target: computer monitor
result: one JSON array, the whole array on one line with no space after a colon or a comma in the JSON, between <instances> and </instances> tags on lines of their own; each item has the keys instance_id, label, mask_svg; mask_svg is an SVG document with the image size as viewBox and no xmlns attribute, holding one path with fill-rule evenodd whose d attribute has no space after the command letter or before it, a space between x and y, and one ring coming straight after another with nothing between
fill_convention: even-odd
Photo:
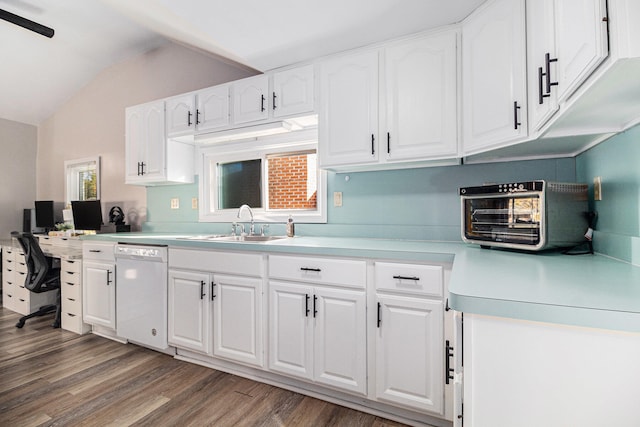
<instances>
[{"instance_id":1,"label":"computer monitor","mask_svg":"<svg viewBox=\"0 0 640 427\"><path fill-rule=\"evenodd\" d=\"M54 212L54 202L49 200L50 201L35 201L35 226L47 230L52 230L55 226L56 218Z\"/></svg>"},{"instance_id":2,"label":"computer monitor","mask_svg":"<svg viewBox=\"0 0 640 427\"><path fill-rule=\"evenodd\" d=\"M103 223L102 220L101 200L91 200L89 201L71 201L74 226L75 230L94 230L99 231Z\"/></svg>"}]
</instances>

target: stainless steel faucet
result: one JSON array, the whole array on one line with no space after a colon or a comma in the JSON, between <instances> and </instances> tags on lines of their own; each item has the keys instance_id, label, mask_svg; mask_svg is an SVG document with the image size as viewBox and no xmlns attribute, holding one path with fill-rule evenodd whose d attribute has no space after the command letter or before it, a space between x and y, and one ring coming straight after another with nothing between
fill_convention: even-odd
<instances>
[{"instance_id":1,"label":"stainless steel faucet","mask_svg":"<svg viewBox=\"0 0 640 427\"><path fill-rule=\"evenodd\" d=\"M249 205L245 204L244 204L240 206L240 207L237 214L237 218L240 219L241 215L244 210L248 210L251 218L250 226L249 235L251 235L255 234L254 223L254 216L252 210ZM244 232L244 227L243 230Z\"/></svg>"}]
</instances>

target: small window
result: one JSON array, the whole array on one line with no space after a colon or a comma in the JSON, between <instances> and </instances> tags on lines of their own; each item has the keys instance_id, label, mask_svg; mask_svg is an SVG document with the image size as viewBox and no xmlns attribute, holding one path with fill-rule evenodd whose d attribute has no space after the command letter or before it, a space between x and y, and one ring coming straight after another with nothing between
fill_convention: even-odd
<instances>
[{"instance_id":1,"label":"small window","mask_svg":"<svg viewBox=\"0 0 640 427\"><path fill-rule=\"evenodd\" d=\"M236 220L237 210L243 203L251 206L256 221L273 222L285 222L289 215L294 215L297 222L326 222L326 204L322 201L326 186L326 173L318 168L317 143L317 131L260 138L254 141L210 146L201 148L203 165L200 181L200 221L215 222L231 222Z\"/></svg>"},{"instance_id":2,"label":"small window","mask_svg":"<svg viewBox=\"0 0 640 427\"><path fill-rule=\"evenodd\" d=\"M218 193L219 197L218 204L219 209L236 209L245 204L257 208L262 207L262 184L261 180L262 168L262 163L261 159L253 159L255 160L238 161L218 164L218 183L219 189Z\"/></svg>"},{"instance_id":3,"label":"small window","mask_svg":"<svg viewBox=\"0 0 640 427\"><path fill-rule=\"evenodd\" d=\"M66 203L68 204L73 200L96 200L100 198L100 189L99 185L100 177L100 159L97 157L84 159L65 161L66 195Z\"/></svg>"}]
</instances>

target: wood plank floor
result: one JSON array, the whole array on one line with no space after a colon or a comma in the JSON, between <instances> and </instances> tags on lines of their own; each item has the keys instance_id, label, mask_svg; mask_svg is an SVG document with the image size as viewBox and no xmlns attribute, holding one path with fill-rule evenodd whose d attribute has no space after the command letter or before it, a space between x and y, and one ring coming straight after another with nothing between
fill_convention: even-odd
<instances>
[{"instance_id":1,"label":"wood plank floor","mask_svg":"<svg viewBox=\"0 0 640 427\"><path fill-rule=\"evenodd\" d=\"M22 330L14 327L19 314L0 307L0 426L215 426L378 426L397 427L401 424L278 388L189 363L134 345L124 345L91 334L80 336L64 330L51 328L52 316L30 319Z\"/></svg>"}]
</instances>

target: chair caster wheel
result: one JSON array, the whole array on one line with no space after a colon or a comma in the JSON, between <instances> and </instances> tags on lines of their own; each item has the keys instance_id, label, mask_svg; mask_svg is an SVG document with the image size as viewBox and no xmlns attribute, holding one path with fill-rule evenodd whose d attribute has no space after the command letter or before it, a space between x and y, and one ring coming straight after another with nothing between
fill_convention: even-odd
<instances>
[{"instance_id":1,"label":"chair caster wheel","mask_svg":"<svg viewBox=\"0 0 640 427\"><path fill-rule=\"evenodd\" d=\"M55 322L52 324L52 328L60 328L61 326L59 322Z\"/></svg>"},{"instance_id":2,"label":"chair caster wheel","mask_svg":"<svg viewBox=\"0 0 640 427\"><path fill-rule=\"evenodd\" d=\"M15 327L20 328L22 328L24 326L25 322L23 321L18 321L18 323L16 323Z\"/></svg>"}]
</instances>

